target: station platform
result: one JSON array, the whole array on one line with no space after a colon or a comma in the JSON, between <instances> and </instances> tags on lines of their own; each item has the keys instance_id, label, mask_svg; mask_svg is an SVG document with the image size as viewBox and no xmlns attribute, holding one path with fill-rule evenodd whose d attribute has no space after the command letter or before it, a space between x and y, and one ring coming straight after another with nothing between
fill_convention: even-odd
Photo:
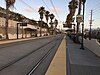
<instances>
[{"instance_id":1,"label":"station platform","mask_svg":"<svg viewBox=\"0 0 100 75\"><path fill-rule=\"evenodd\" d=\"M52 61L45 75L66 75L66 42L65 38L64 38L61 43Z\"/></svg>"},{"instance_id":2,"label":"station platform","mask_svg":"<svg viewBox=\"0 0 100 75\"><path fill-rule=\"evenodd\" d=\"M92 47L92 45L94 48L95 46L94 44L94 47L93 44L94 43L90 43L86 42L91 45L90 47L91 47L90 49L89 47L86 47L90 45L85 45L86 43L85 42L87 41L84 40L84 50L80 49L81 45L79 44L74 43L71 38L67 37L66 36L67 44L67 58L68 56L67 60L68 58L67 65L67 69L68 67L67 71L67 75L100 75L100 58L91 51L92 49L91 50Z\"/></svg>"},{"instance_id":3,"label":"station platform","mask_svg":"<svg viewBox=\"0 0 100 75\"><path fill-rule=\"evenodd\" d=\"M16 42L28 40L34 39L38 39L48 37L52 37L50 36L43 36L41 37L36 37L24 38L14 39L4 40L0 40L0 44L4 44Z\"/></svg>"},{"instance_id":4,"label":"station platform","mask_svg":"<svg viewBox=\"0 0 100 75\"><path fill-rule=\"evenodd\" d=\"M0 40L0 44L4 44L11 43L15 42L28 40L35 39L37 38L26 38L24 39L14 39L4 40Z\"/></svg>"}]
</instances>

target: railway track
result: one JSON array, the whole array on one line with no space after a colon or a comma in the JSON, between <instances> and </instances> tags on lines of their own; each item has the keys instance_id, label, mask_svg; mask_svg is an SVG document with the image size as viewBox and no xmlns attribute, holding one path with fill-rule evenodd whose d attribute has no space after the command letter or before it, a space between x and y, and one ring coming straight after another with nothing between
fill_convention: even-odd
<instances>
[{"instance_id":1,"label":"railway track","mask_svg":"<svg viewBox=\"0 0 100 75\"><path fill-rule=\"evenodd\" d=\"M15 64L20 63L18 62L22 62L30 57L32 57L34 55L35 57L38 53L39 57L38 55L36 59L33 57L33 60L34 58L36 62L33 63L33 66L32 64L30 69L29 67L29 70L24 74L23 75L32 75L34 72L39 66L39 64L40 66L42 62L51 54L55 47L57 48L61 41L62 37L56 38L58 37L55 38L47 43L44 44L40 47L36 49L21 57L13 61L12 61L1 67L0 68L0 75L3 74L1 75L6 75L5 72L5 71L9 70L9 68ZM15 75L19 75L19 74L13 74ZM55 49L55 52L54 53L57 51ZM14 72L16 73L18 71ZM11 74L6 74L9 75ZM54 56L54 54L52 55ZM35 55L35 53L36 53L36 54ZM8 69L7 70L7 68L8 68ZM11 73L12 73L12 72L11 71ZM23 74L20 74L21 75Z\"/></svg>"},{"instance_id":2,"label":"railway track","mask_svg":"<svg viewBox=\"0 0 100 75\"><path fill-rule=\"evenodd\" d=\"M34 39L22 41L18 41L10 43L4 44L0 44L0 49L9 47L19 45L26 44L24 43L36 42L37 40L38 39L39 40L44 39L46 38L39 38L35 39ZM52 38L50 37L45 37L48 38ZM54 37L56 36L51 36Z\"/></svg>"}]
</instances>

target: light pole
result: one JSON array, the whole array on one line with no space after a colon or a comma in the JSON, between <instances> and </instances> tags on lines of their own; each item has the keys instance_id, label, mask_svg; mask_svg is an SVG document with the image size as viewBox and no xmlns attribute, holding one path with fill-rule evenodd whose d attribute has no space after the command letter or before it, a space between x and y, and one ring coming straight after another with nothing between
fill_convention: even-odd
<instances>
[{"instance_id":1,"label":"light pole","mask_svg":"<svg viewBox=\"0 0 100 75\"><path fill-rule=\"evenodd\" d=\"M53 34L53 22L52 21L54 18L55 17L54 14L50 14L51 23L50 21L52 32L52 36Z\"/></svg>"},{"instance_id":2,"label":"light pole","mask_svg":"<svg viewBox=\"0 0 100 75\"><path fill-rule=\"evenodd\" d=\"M85 4L86 0L82 0L83 4L83 17L82 30L82 37L81 44L81 48L80 49L84 50L84 44L82 43L84 43L83 39L84 41L83 37L84 39L84 16L85 8Z\"/></svg>"},{"instance_id":3,"label":"light pole","mask_svg":"<svg viewBox=\"0 0 100 75\"><path fill-rule=\"evenodd\" d=\"M89 40L91 40L91 26L93 25L90 25L89 36Z\"/></svg>"},{"instance_id":4,"label":"light pole","mask_svg":"<svg viewBox=\"0 0 100 75\"><path fill-rule=\"evenodd\" d=\"M41 23L40 28L40 38L41 36L41 31L42 23L43 15L45 11L45 9L42 5L42 7L40 7L38 13L39 11Z\"/></svg>"}]
</instances>

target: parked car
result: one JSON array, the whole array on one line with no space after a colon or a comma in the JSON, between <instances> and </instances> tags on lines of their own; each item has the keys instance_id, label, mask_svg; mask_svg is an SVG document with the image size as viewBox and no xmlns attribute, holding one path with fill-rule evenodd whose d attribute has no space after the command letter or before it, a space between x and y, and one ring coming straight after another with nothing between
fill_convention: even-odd
<instances>
[{"instance_id":1,"label":"parked car","mask_svg":"<svg viewBox=\"0 0 100 75\"><path fill-rule=\"evenodd\" d=\"M1 34L0 35L0 40L4 40L5 38L5 36Z\"/></svg>"}]
</instances>

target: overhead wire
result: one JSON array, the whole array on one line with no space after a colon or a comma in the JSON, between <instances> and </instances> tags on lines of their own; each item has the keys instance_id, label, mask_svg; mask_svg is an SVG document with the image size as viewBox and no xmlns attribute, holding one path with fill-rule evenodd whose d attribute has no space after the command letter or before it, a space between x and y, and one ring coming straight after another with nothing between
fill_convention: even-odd
<instances>
[{"instance_id":1,"label":"overhead wire","mask_svg":"<svg viewBox=\"0 0 100 75\"><path fill-rule=\"evenodd\" d=\"M18 0L20 1L24 4L26 5L35 12L37 13L39 11L37 11L32 7L24 1L22 0Z\"/></svg>"},{"instance_id":2,"label":"overhead wire","mask_svg":"<svg viewBox=\"0 0 100 75\"><path fill-rule=\"evenodd\" d=\"M50 9L44 0L42 0L42 1L48 9L51 13L51 11Z\"/></svg>"},{"instance_id":3,"label":"overhead wire","mask_svg":"<svg viewBox=\"0 0 100 75\"><path fill-rule=\"evenodd\" d=\"M55 7L52 0L50 0L51 3L54 9L55 13L60 21L61 21L59 17Z\"/></svg>"},{"instance_id":4,"label":"overhead wire","mask_svg":"<svg viewBox=\"0 0 100 75\"><path fill-rule=\"evenodd\" d=\"M99 9L100 6L98 6L100 3L100 2L97 2L96 6L97 5L94 9L93 7L93 10L97 10L98 7Z\"/></svg>"},{"instance_id":5,"label":"overhead wire","mask_svg":"<svg viewBox=\"0 0 100 75\"><path fill-rule=\"evenodd\" d=\"M65 0L65 3L69 3L69 1L67 0ZM65 5L65 9L67 7L68 9L68 5Z\"/></svg>"},{"instance_id":6,"label":"overhead wire","mask_svg":"<svg viewBox=\"0 0 100 75\"><path fill-rule=\"evenodd\" d=\"M100 13L99 9L100 10L99 6L100 7L99 3L100 5L100 2L96 2L95 6L96 5L92 10L93 10L94 18L95 20L99 19L94 17L97 17L95 15L98 13Z\"/></svg>"}]
</instances>

